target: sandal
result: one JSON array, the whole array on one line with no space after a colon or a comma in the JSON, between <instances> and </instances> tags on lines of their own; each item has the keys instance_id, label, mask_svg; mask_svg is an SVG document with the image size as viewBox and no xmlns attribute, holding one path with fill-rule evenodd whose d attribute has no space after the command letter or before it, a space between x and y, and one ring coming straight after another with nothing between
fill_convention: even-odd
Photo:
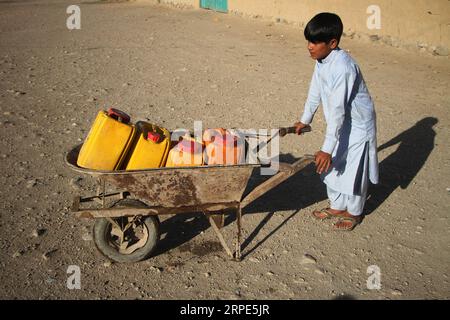
<instances>
[{"instance_id":1,"label":"sandal","mask_svg":"<svg viewBox=\"0 0 450 320\"><path fill-rule=\"evenodd\" d=\"M318 220L324 220L335 217L339 217L344 211L341 213L334 213L330 211L330 208L324 208L320 210L316 210L312 212L313 217Z\"/></svg>"},{"instance_id":2,"label":"sandal","mask_svg":"<svg viewBox=\"0 0 450 320\"><path fill-rule=\"evenodd\" d=\"M351 231L358 225L362 222L362 216L355 216L353 217L341 217L334 225L334 230L343 231ZM347 223L350 222L350 224ZM341 224L341 226L338 225Z\"/></svg>"}]
</instances>

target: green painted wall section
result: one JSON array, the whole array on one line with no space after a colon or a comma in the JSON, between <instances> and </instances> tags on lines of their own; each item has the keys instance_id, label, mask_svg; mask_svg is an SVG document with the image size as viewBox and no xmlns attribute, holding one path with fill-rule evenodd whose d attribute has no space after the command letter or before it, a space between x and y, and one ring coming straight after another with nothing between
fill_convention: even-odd
<instances>
[{"instance_id":1,"label":"green painted wall section","mask_svg":"<svg viewBox=\"0 0 450 320\"><path fill-rule=\"evenodd\" d=\"M200 0L200 7L217 11L224 12L228 12L228 0Z\"/></svg>"}]
</instances>

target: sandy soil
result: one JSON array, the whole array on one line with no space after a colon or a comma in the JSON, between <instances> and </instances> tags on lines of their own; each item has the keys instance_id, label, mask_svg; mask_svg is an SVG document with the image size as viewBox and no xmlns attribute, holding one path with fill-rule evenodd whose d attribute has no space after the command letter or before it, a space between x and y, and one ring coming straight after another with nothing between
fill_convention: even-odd
<instances>
[{"instance_id":1,"label":"sandy soil","mask_svg":"<svg viewBox=\"0 0 450 320\"><path fill-rule=\"evenodd\" d=\"M130 265L111 263L98 252L92 240L92 221L76 219L69 211L73 195L93 193L95 185L91 177L78 175L64 166L64 153L84 139L98 109L112 106L125 110L136 120L149 120L170 128L193 127L193 120L202 120L205 127L274 128L292 124L301 115L314 63L308 56L301 30L287 25L200 10L183 10L154 6L145 2L81 1L81 30L66 29L66 8L73 2L60 0L30 1L1 1L0 5L0 155L1 159L0 298L77 299L332 299L344 296L359 299L441 299L450 297L449 273L449 171L450 167L449 104L450 63L447 59L344 38L341 46L349 50L360 64L377 107L379 152L382 183L371 189L364 222L351 233L333 232L331 222L321 223L313 220L308 213L327 204L324 186L310 167L265 195L246 210L243 219L244 230L243 261L239 263L228 260L204 217L198 214L166 217L162 223L162 239L155 256L143 262ZM283 159L290 160L316 151L322 144L325 123L321 112L313 124L313 132L302 137L288 136L282 142ZM81 290L69 290L66 286L68 265L78 265L81 270ZM369 265L377 265L381 271L381 290L369 290L366 285ZM223 232L228 239L234 235L235 224L231 215Z\"/></svg>"}]
</instances>

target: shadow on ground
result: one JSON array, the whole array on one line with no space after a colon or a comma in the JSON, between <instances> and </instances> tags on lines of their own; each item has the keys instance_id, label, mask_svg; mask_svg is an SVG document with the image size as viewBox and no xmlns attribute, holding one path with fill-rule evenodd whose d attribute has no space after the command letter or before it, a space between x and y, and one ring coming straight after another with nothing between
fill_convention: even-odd
<instances>
[{"instance_id":1,"label":"shadow on ground","mask_svg":"<svg viewBox=\"0 0 450 320\"><path fill-rule=\"evenodd\" d=\"M380 182L377 186L371 185L364 215L371 215L399 187L406 189L426 162L434 147L435 132L432 128L439 120L430 116L419 121L413 126L379 147L379 152L387 148L398 144L397 149L384 159L380 164ZM243 254L244 258L259 247L281 228L302 209L327 199L325 187L314 169L314 165L310 164L302 170L256 200L243 210L243 215L266 213L258 225L242 243L242 250L246 249L277 211L294 211L287 218L276 227L264 238ZM184 244L211 226L203 215L199 214L191 214L175 215L161 223L161 232L166 235L164 239L160 241L155 256ZM244 194L248 193L260 184L270 178L270 176L261 176L256 168L250 179ZM290 154L284 154L280 156L280 162L293 163L296 159ZM228 212L225 221L225 225L231 224L236 218L235 212ZM220 251L220 246L214 245L209 252ZM208 248L202 251L200 247L199 252L203 255L208 253Z\"/></svg>"}]
</instances>

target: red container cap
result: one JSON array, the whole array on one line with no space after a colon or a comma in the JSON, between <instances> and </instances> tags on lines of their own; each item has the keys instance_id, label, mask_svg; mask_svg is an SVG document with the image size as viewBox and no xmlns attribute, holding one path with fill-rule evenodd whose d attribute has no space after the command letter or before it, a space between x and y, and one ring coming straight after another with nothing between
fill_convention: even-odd
<instances>
[{"instance_id":1,"label":"red container cap","mask_svg":"<svg viewBox=\"0 0 450 320\"><path fill-rule=\"evenodd\" d=\"M161 137L159 133L153 132L148 132L147 137L147 139L152 141L156 143L157 141L158 143Z\"/></svg>"}]
</instances>

